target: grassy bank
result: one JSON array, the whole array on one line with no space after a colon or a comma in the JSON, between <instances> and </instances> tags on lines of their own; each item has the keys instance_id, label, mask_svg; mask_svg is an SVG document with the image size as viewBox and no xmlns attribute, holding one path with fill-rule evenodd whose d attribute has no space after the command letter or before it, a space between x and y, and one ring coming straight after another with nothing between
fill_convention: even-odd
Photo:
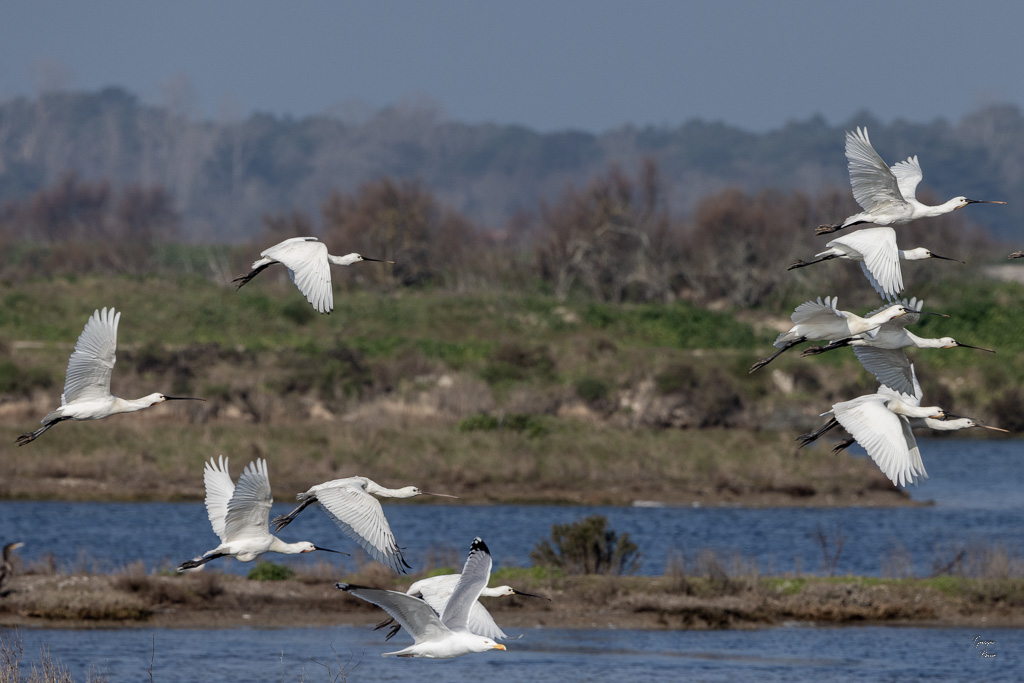
<instances>
[{"instance_id":1,"label":"grassy bank","mask_svg":"<svg viewBox=\"0 0 1024 683\"><path fill-rule=\"evenodd\" d=\"M788 434L755 433L737 430L623 430L573 419L535 418L530 431L506 428L470 430L428 424L399 412L391 415L376 413L356 422L310 422L282 425L250 424L197 424L184 429L169 418L113 418L104 423L61 425L28 447L0 451L0 465L5 469L0 496L10 499L133 500L202 500L202 461L221 452L230 456L234 473L252 457L267 457L276 498L285 501L316 482L358 474L395 486L410 484L459 496L465 502L627 504L640 500L758 505L897 505L910 502L866 459L832 455L823 449L795 453Z\"/></svg>"},{"instance_id":2,"label":"grassy bank","mask_svg":"<svg viewBox=\"0 0 1024 683\"><path fill-rule=\"evenodd\" d=\"M54 279L0 284L0 422L8 445L0 447L0 496L9 498L162 499L201 498L201 462L222 452L238 466L256 456L268 458L277 495L285 499L321 480L358 473L394 485L413 483L479 501L622 503L645 500L763 505L897 504L907 501L866 460L794 449L793 437L820 424L818 414L835 402L874 391L875 383L848 351L801 359L794 350L752 376L746 370L770 345L786 317L754 311L710 311L684 303L616 306L588 301L559 302L542 294L408 290L387 294L339 291L334 315L317 316L280 272L238 292L200 277ZM921 321L920 334L954 334L968 343L996 347L996 356L961 349L921 352L914 357L927 395L946 408L1014 430L1024 376L1024 335L1007 331L1023 317L1024 288L1011 284L969 283L958 290L937 290L934 308L954 317ZM112 391L129 398L156 391L204 397L204 403L171 404L94 423L62 423L23 449L11 444L58 403L68 356L88 314L106 304L123 310Z\"/></svg>"}]
</instances>

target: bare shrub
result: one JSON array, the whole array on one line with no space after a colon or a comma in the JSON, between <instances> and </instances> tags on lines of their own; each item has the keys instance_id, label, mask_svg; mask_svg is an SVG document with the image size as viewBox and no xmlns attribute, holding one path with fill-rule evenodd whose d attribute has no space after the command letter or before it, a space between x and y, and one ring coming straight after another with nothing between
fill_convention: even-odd
<instances>
[{"instance_id":1,"label":"bare shrub","mask_svg":"<svg viewBox=\"0 0 1024 683\"><path fill-rule=\"evenodd\" d=\"M583 192L571 186L557 205L541 205L542 237L537 241L536 258L541 277L554 287L555 294L561 301L579 284L594 298L616 302L627 300L663 300L671 296L667 266L671 250L670 217L664 201L664 194L655 161L645 159L635 179L631 179L616 165L611 165L604 175L597 176Z\"/></svg>"}]
</instances>

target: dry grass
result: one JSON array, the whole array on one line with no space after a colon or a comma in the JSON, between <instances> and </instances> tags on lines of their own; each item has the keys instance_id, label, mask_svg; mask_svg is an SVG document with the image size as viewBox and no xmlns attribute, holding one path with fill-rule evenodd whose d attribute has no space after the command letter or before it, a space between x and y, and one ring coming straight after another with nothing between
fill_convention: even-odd
<instances>
[{"instance_id":1,"label":"dry grass","mask_svg":"<svg viewBox=\"0 0 1024 683\"><path fill-rule=\"evenodd\" d=\"M28 663L28 674L23 673L24 648L17 629L5 633L0 631L0 683L75 683L66 667L59 661L52 658L47 648L41 648L39 661ZM103 683L109 679L91 671L87 676L86 683Z\"/></svg>"},{"instance_id":2,"label":"dry grass","mask_svg":"<svg viewBox=\"0 0 1024 683\"><path fill-rule=\"evenodd\" d=\"M628 504L637 499L680 503L722 501L751 505L903 504L909 501L867 459L831 455L824 449L796 452L788 434L734 430L667 430L623 429L573 418L539 417L540 435L514 430L466 431L409 415L380 415L340 422L234 423L205 424L183 429L171 419L113 418L102 422L62 424L24 449L0 449L0 497L87 500L197 500L203 497L201 474L204 460L222 453L230 457L234 473L253 458L266 457L277 499L286 501L315 482L359 474L391 486L411 485L456 495L469 502L569 502L595 504Z\"/></svg>"}]
</instances>

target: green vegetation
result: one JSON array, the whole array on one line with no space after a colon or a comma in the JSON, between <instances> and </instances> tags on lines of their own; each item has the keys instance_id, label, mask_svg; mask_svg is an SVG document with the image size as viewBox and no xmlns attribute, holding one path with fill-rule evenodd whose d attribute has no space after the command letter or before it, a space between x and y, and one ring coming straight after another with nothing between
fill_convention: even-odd
<instances>
[{"instance_id":1,"label":"green vegetation","mask_svg":"<svg viewBox=\"0 0 1024 683\"><path fill-rule=\"evenodd\" d=\"M530 554L531 561L537 566L553 568L565 574L600 574L621 575L634 573L640 566L640 555L637 545L630 540L627 532L620 536L614 531L607 528L607 518L601 515L593 515L573 523L552 525L551 539L539 542Z\"/></svg>"},{"instance_id":2,"label":"green vegetation","mask_svg":"<svg viewBox=\"0 0 1024 683\"><path fill-rule=\"evenodd\" d=\"M91 310L105 304L122 310L113 393L130 398L158 391L205 397L206 403L166 405L136 416L58 425L31 446L33 458L22 457L25 449L0 449L0 496L87 499L201 498L201 462L211 454L267 456L277 491L304 490L312 479L361 474L383 481L409 482L476 500L630 503L635 499L762 504L857 504L905 501L868 461L815 448L797 453L792 438L820 424L818 415L833 402L872 391L876 385L849 352L838 351L808 360L791 351L760 373L746 374L751 362L768 351L775 332L765 324L784 318L723 311L698 315L734 332L720 337L713 323L685 327L689 304L606 304L491 291L463 294L429 289L391 293L338 292L336 312L297 326L288 306L304 302L281 272L238 292L201 278L78 277L0 284L0 394L7 402L8 432L27 431L58 398L69 352ZM922 334L950 333L967 343L996 347L995 355L964 349L920 351L913 355L926 393L951 410L1006 428L1017 427L1020 386L1024 386L1024 335L1009 337L985 316L971 316L973 307L1024 319L1024 286L967 280L955 289L937 288L927 307L954 317L921 321Z\"/></svg>"},{"instance_id":3,"label":"green vegetation","mask_svg":"<svg viewBox=\"0 0 1024 683\"><path fill-rule=\"evenodd\" d=\"M261 561L251 570L247 574L247 579L258 581L283 581L292 578L295 574L294 570L287 566L267 561Z\"/></svg>"}]
</instances>

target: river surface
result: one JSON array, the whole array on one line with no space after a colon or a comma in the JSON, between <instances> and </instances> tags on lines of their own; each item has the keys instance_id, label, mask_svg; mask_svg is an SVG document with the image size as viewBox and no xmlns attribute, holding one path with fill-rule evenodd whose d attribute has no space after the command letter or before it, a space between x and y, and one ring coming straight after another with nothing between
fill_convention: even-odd
<instances>
[{"instance_id":1,"label":"river surface","mask_svg":"<svg viewBox=\"0 0 1024 683\"><path fill-rule=\"evenodd\" d=\"M154 681L333 681L351 655L360 663L346 672L348 681L456 681L477 679L551 681L738 680L789 681L1024 680L1024 629L977 629L882 627L817 628L803 625L750 631L690 632L530 629L504 651L441 662L382 659L380 653L404 647L408 640L384 646L378 633L352 626L309 629L156 630L143 628L86 630L24 629L19 632L29 662L44 644L80 680L92 669L116 681L148 680L155 639ZM446 549L454 562L461 562L474 535L486 539L498 566L528 566L530 549L549 534L552 523L571 522L594 512L607 516L611 529L628 534L642 552L641 574L660 575L673 556L693 565L702 551L712 550L724 565L767 574L824 572L821 535L833 553L840 537L844 542L835 567L838 574L927 575L965 549L970 557L997 548L1019 563L1024 555L1024 441L921 440L922 455L931 478L910 492L915 499L935 504L917 508L775 508L750 510L727 507L629 507L385 505L388 518L413 567L422 567L432 549ZM5 538L28 541L20 556L29 564L52 553L61 567L110 571L141 559L151 569L171 567L216 545L202 504L1 502L0 523ZM358 554L321 512L309 508L281 535L286 541L305 540ZM253 565L219 559L221 571L245 572ZM302 563L310 557L275 557L274 561ZM273 514L288 512L290 504L276 504ZM360 560L345 558L347 569Z\"/></svg>"},{"instance_id":2,"label":"river surface","mask_svg":"<svg viewBox=\"0 0 1024 683\"><path fill-rule=\"evenodd\" d=\"M412 567L423 567L433 549L446 550L452 562L461 563L475 535L486 540L497 566L530 566L529 553L539 541L550 536L551 524L572 522L592 513L607 516L611 530L628 534L642 552L640 574L661 575L672 558L684 558L690 567L708 549L726 566L739 562L764 574L824 572L823 535L832 554L840 537L844 542L835 567L838 574L875 575L926 575L951 561L962 549L1003 548L1012 558L1024 556L1024 440L937 440L921 441L922 453L931 478L910 491L913 499L935 502L934 506L907 508L786 508L748 509L732 507L619 507L410 504L384 504L388 520ZM44 502L0 502L0 521L4 538L27 541L20 557L30 563L52 553L61 568L113 571L140 559L151 569L171 568L218 545L202 503L74 503ZM361 553L317 508L308 508L279 535L288 542L308 540L318 545L354 554L341 562L350 570L363 560ZM312 553L302 556L267 556L275 562L298 564L336 556ZM222 571L246 573L253 565L227 559L214 561ZM277 503L271 515L288 513L293 504Z\"/></svg>"},{"instance_id":3,"label":"river surface","mask_svg":"<svg viewBox=\"0 0 1024 683\"><path fill-rule=\"evenodd\" d=\"M710 681L1017 681L1024 679L1024 630L1016 629L939 629L877 626L829 628L798 626L746 631L677 631L528 629L522 639L508 642L508 649L447 660L413 660L380 657L380 653L399 649L409 642L383 646L381 636L365 627L341 626L315 629L236 629L213 631L178 629L20 630L27 661L44 646L67 667L76 680L83 680L90 671L108 676L110 681L148 681L151 665L154 681L316 682L321 681L495 681L575 682ZM334 679L344 668L346 677Z\"/></svg>"}]
</instances>

